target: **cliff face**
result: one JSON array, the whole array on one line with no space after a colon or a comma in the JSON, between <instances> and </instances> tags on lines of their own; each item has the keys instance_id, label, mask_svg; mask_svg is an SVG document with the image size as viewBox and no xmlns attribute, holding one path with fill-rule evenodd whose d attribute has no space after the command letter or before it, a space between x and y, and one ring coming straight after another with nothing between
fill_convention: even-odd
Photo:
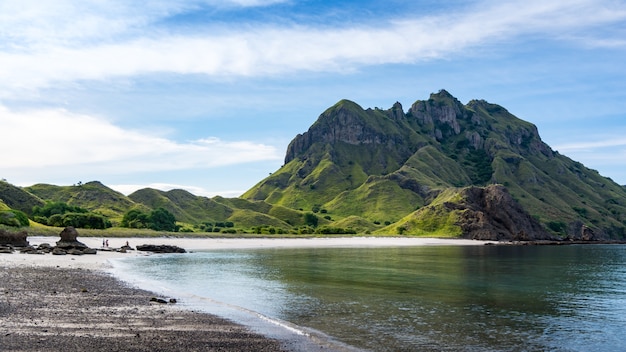
<instances>
[{"instance_id":1,"label":"cliff face","mask_svg":"<svg viewBox=\"0 0 626 352\"><path fill-rule=\"evenodd\" d=\"M299 157L312 157L315 153L310 149L316 144L334 145L339 143L371 149L380 149L397 156L398 162L411 156L411 151L406 145L413 137L411 131L403 130L402 125L393 120L386 118L387 111L369 109L364 111L359 105L346 100L342 100L334 106L330 108L321 115L316 123L306 133L297 135L288 146L285 159L285 164ZM396 103L389 114L401 120L404 115L401 104Z\"/></svg>"},{"instance_id":2,"label":"cliff face","mask_svg":"<svg viewBox=\"0 0 626 352\"><path fill-rule=\"evenodd\" d=\"M444 90L430 96L428 100L417 100L405 114L400 103L396 103L389 109L365 109L344 99L321 114L307 132L297 136L288 147L283 167L245 193L243 197L252 200L261 200L295 209L325 208L333 219L356 216L374 223L394 223L433 201L436 193L449 188L480 187L499 184L508 190L487 204L500 204L489 211L471 215L475 208L468 206L465 216L469 217L459 223L465 236L488 237L486 233L497 233L508 238L545 238L546 230L550 235L563 238L577 236L583 231L593 231L596 238L624 238L626 234L626 191L623 187L553 150L541 140L536 126L512 115L504 107L481 100L473 100L465 105ZM494 211L500 208L508 209L512 214L524 210L541 225L519 225L520 216L512 220ZM516 200L520 208L504 205L508 200Z\"/></svg>"},{"instance_id":3,"label":"cliff face","mask_svg":"<svg viewBox=\"0 0 626 352\"><path fill-rule=\"evenodd\" d=\"M512 198L504 186L498 185L491 185L486 187L470 187L461 192L463 200L459 204L445 203L449 209L460 210L458 225L462 228L464 238L484 240L501 240L505 239L522 241L529 240L543 240L554 239L555 236L551 235Z\"/></svg>"}]
</instances>

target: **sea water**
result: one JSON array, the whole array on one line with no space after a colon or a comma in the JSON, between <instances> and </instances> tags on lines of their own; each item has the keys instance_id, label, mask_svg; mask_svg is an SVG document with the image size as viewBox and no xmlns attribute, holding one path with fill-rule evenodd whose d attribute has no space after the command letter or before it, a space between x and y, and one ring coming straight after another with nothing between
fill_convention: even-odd
<instances>
[{"instance_id":1,"label":"sea water","mask_svg":"<svg viewBox=\"0 0 626 352\"><path fill-rule=\"evenodd\" d=\"M178 295L185 306L224 316L266 332L261 320L280 330L328 341L373 351L545 351L626 351L626 245L571 245L566 246L442 246L371 248L312 248L219 250L123 259L115 263L117 272L127 280Z\"/></svg>"}]
</instances>

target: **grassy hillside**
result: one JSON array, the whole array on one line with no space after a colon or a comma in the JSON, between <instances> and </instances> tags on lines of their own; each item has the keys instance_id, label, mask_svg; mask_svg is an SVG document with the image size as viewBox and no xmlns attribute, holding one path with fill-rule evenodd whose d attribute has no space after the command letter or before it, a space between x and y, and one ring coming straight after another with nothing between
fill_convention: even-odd
<instances>
[{"instance_id":1,"label":"grassy hillside","mask_svg":"<svg viewBox=\"0 0 626 352\"><path fill-rule=\"evenodd\" d=\"M40 206L44 204L44 201L39 197L19 187L13 185L5 181L0 181L0 200L9 207L16 210L19 210L27 214L32 214L32 210L34 206Z\"/></svg>"},{"instance_id":2,"label":"grassy hillside","mask_svg":"<svg viewBox=\"0 0 626 352\"><path fill-rule=\"evenodd\" d=\"M428 206L438 194L452 188L501 184L507 187L513 198L555 235L563 237L577 235L586 227L605 238L625 238L626 194L623 187L553 150L541 140L535 126L512 115L503 107L477 99L463 105L446 91L440 91L426 100L417 100L405 114L399 104L388 110L366 109L344 99L323 113L307 132L298 136L290 143L284 166L249 190L241 197L304 210L322 206L335 221L354 216L374 222L408 222L407 216L420 218L421 223L406 227L419 230L406 232L416 235L424 233L458 235L458 230L453 226L437 232L429 231L428 217L432 223L452 224L456 221ZM399 231L397 224L378 231Z\"/></svg>"},{"instance_id":3,"label":"grassy hillside","mask_svg":"<svg viewBox=\"0 0 626 352\"><path fill-rule=\"evenodd\" d=\"M126 212L136 204L122 194L108 187L97 181L93 181L88 183L69 186L60 186L45 184L37 184L29 187L25 187L24 190L46 201L63 202L73 206L77 206L93 212L101 214L109 218L113 221L119 222L125 212Z\"/></svg>"}]
</instances>

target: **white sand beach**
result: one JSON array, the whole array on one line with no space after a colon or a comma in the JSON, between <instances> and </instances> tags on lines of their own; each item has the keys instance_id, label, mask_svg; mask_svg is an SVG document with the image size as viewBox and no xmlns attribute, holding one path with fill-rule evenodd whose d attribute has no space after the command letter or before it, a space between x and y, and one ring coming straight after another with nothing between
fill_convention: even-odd
<instances>
[{"instance_id":1,"label":"white sand beach","mask_svg":"<svg viewBox=\"0 0 626 352\"><path fill-rule=\"evenodd\" d=\"M161 245L171 245L183 248L189 252L205 250L212 250L270 248L282 248L375 247L451 245L483 245L490 241L481 241L461 239L418 238L402 237L350 237L328 238L178 238L166 237L144 238L110 238L80 237L76 239L89 247L99 249L97 255L64 255L60 256L49 254L40 255L15 253L0 255L0 266L20 266L78 268L96 270L106 270L110 268L109 259L114 258L151 255L151 253L133 250L126 253L121 253L114 250L123 246L127 243L134 248L138 245L146 244ZM27 239L32 246L37 246L42 243L47 243L54 245L59 239L58 237L31 236ZM103 241L108 241L108 247L103 246Z\"/></svg>"}]
</instances>

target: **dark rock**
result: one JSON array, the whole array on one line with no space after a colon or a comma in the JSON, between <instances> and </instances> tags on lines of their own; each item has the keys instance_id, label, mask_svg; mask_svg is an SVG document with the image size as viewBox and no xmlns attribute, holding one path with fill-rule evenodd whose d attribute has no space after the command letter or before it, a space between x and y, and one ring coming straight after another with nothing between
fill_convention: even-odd
<instances>
[{"instance_id":1,"label":"dark rock","mask_svg":"<svg viewBox=\"0 0 626 352\"><path fill-rule=\"evenodd\" d=\"M20 249L20 253L27 254L44 254L44 252L37 249L31 246L30 246Z\"/></svg>"},{"instance_id":2,"label":"dark rock","mask_svg":"<svg viewBox=\"0 0 626 352\"><path fill-rule=\"evenodd\" d=\"M67 250L66 253L72 255L84 255L83 250L71 248Z\"/></svg>"},{"instance_id":3,"label":"dark rock","mask_svg":"<svg viewBox=\"0 0 626 352\"><path fill-rule=\"evenodd\" d=\"M27 238L28 235L26 231L21 231L16 233L4 230L5 229L0 229L0 245L11 245L17 247L25 247L29 245Z\"/></svg>"},{"instance_id":4,"label":"dark rock","mask_svg":"<svg viewBox=\"0 0 626 352\"><path fill-rule=\"evenodd\" d=\"M446 207L455 207L455 209L463 209L458 224L462 229L464 238L483 240L499 240L520 241L543 240L554 240L555 238L544 229L538 221L531 216L513 199L504 186L500 185L492 185L485 187L470 187L462 191L463 199L461 203L451 204L446 202Z\"/></svg>"},{"instance_id":5,"label":"dark rock","mask_svg":"<svg viewBox=\"0 0 626 352\"><path fill-rule=\"evenodd\" d=\"M182 248L176 246L168 245L159 245L143 244L145 245L141 245L137 246L137 250L158 253L186 253L186 250Z\"/></svg>"},{"instance_id":6,"label":"dark rock","mask_svg":"<svg viewBox=\"0 0 626 352\"><path fill-rule=\"evenodd\" d=\"M66 251L60 248L56 247L50 252L54 255L66 255L67 253Z\"/></svg>"},{"instance_id":7,"label":"dark rock","mask_svg":"<svg viewBox=\"0 0 626 352\"><path fill-rule=\"evenodd\" d=\"M92 248L87 248L82 251L84 255L85 254L91 255L93 254L97 254L97 250Z\"/></svg>"},{"instance_id":8,"label":"dark rock","mask_svg":"<svg viewBox=\"0 0 626 352\"><path fill-rule=\"evenodd\" d=\"M177 301L175 298L170 298L169 300L169 304L170 303L174 304L178 302Z\"/></svg>"},{"instance_id":9,"label":"dark rock","mask_svg":"<svg viewBox=\"0 0 626 352\"><path fill-rule=\"evenodd\" d=\"M154 302L162 304L167 304L167 301L161 298L153 297L149 300L152 302Z\"/></svg>"},{"instance_id":10,"label":"dark rock","mask_svg":"<svg viewBox=\"0 0 626 352\"><path fill-rule=\"evenodd\" d=\"M57 248L66 249L78 249L83 250L89 247L82 243L77 240L78 233L76 229L71 226L67 226L60 234L61 239L56 244Z\"/></svg>"}]
</instances>

